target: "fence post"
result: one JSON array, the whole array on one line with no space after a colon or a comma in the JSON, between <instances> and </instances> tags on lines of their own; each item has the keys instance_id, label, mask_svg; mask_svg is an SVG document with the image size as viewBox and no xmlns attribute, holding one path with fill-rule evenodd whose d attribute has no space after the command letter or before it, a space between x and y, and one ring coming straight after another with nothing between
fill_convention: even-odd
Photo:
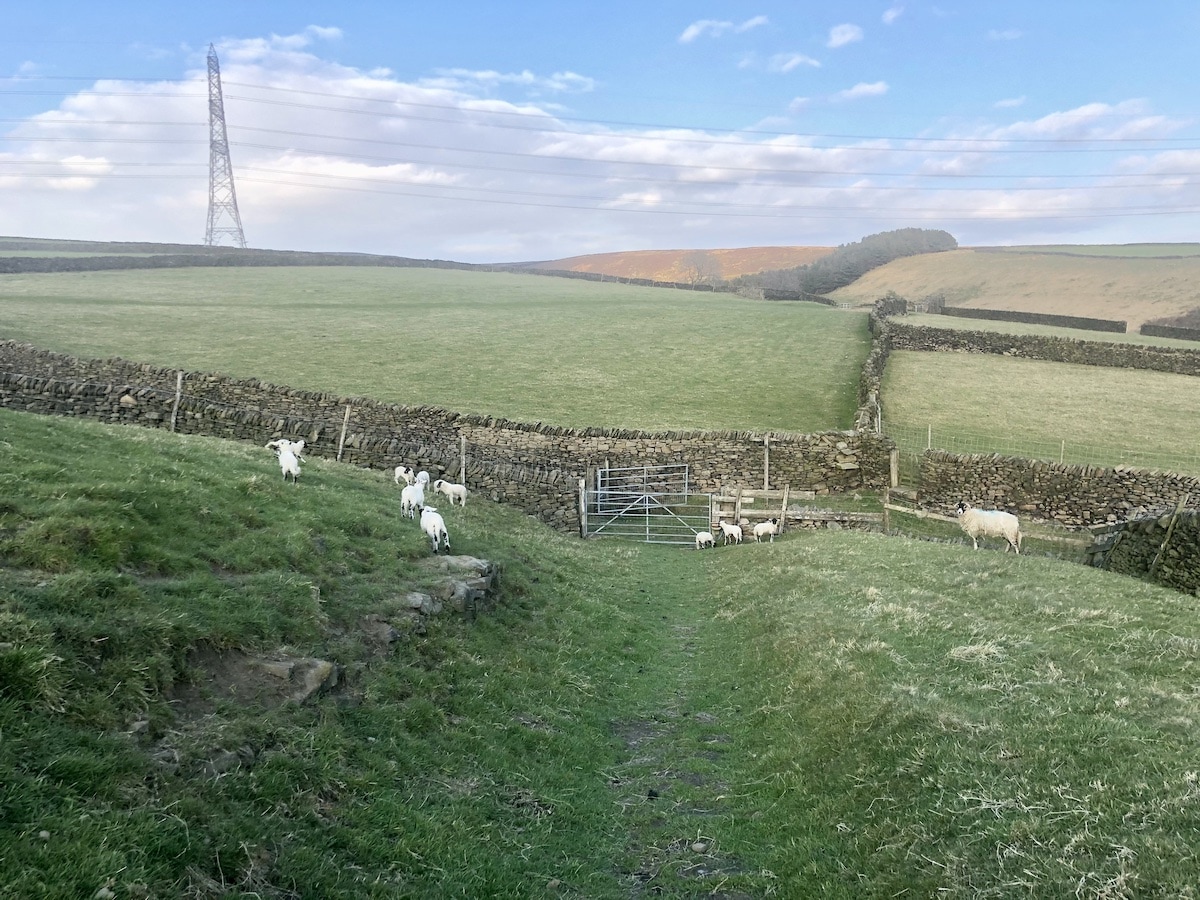
<instances>
[{"instance_id":1,"label":"fence post","mask_svg":"<svg viewBox=\"0 0 1200 900\"><path fill-rule=\"evenodd\" d=\"M465 475L466 459L466 445L467 443L465 435L460 435L460 456L459 479L459 483L465 485L466 483Z\"/></svg>"},{"instance_id":2,"label":"fence post","mask_svg":"<svg viewBox=\"0 0 1200 900\"><path fill-rule=\"evenodd\" d=\"M183 371L179 370L177 373L176 390L170 423L170 432L174 433L176 431L177 417L181 401L183 375Z\"/></svg>"},{"instance_id":3,"label":"fence post","mask_svg":"<svg viewBox=\"0 0 1200 900\"><path fill-rule=\"evenodd\" d=\"M578 499L580 515L580 524L581 538L586 538L588 534L587 517L586 492L586 478L579 478L579 488Z\"/></svg>"},{"instance_id":4,"label":"fence post","mask_svg":"<svg viewBox=\"0 0 1200 900\"><path fill-rule=\"evenodd\" d=\"M932 449L932 425L930 424L928 425L927 446L927 450Z\"/></svg>"},{"instance_id":5,"label":"fence post","mask_svg":"<svg viewBox=\"0 0 1200 900\"><path fill-rule=\"evenodd\" d=\"M1149 569L1148 575L1152 580L1157 573L1180 516L1190 497L1190 493L1184 493L1178 502L1168 526L1166 535Z\"/></svg>"},{"instance_id":6,"label":"fence post","mask_svg":"<svg viewBox=\"0 0 1200 900\"><path fill-rule=\"evenodd\" d=\"M348 404L346 408L338 444L336 459L340 462L343 454L343 449L351 411L351 406Z\"/></svg>"}]
</instances>

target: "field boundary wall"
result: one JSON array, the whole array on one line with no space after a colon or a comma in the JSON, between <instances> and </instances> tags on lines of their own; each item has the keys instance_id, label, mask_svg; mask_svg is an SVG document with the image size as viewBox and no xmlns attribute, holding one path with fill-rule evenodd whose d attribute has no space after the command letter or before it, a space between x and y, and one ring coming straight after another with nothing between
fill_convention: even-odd
<instances>
[{"instance_id":1,"label":"field boundary wall","mask_svg":"<svg viewBox=\"0 0 1200 900\"><path fill-rule=\"evenodd\" d=\"M1194 341L1200 341L1200 329L1188 328L1176 326L1158 325L1147 323L1143 323L1138 331L1144 335Z\"/></svg>"},{"instance_id":2,"label":"field boundary wall","mask_svg":"<svg viewBox=\"0 0 1200 900\"><path fill-rule=\"evenodd\" d=\"M688 464L696 491L708 492L766 485L826 493L883 489L889 482L892 442L875 432L837 431L808 434L719 431L659 432L597 428L578 429L515 422L500 418L462 414L435 407L384 404L367 398L348 398L204 372L184 372L119 359L82 359L11 341L0 343L0 406L20 411L89 418L116 424L132 424L262 444L279 437L307 440L306 455L326 457L388 473L402 463L457 481L462 472L471 490L529 513L561 530L579 532L578 483L597 467Z\"/></svg>"},{"instance_id":3,"label":"field boundary wall","mask_svg":"<svg viewBox=\"0 0 1200 900\"><path fill-rule=\"evenodd\" d=\"M928 313L954 317L1048 325L1104 332L1125 333L1128 325L1127 321L1008 310L964 307L953 307L928 303Z\"/></svg>"}]
</instances>

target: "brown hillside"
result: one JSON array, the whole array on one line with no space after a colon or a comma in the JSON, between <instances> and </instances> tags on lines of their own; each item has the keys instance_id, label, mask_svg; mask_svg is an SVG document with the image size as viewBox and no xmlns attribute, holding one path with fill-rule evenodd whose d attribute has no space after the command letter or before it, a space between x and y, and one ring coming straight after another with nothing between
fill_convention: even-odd
<instances>
[{"instance_id":1,"label":"brown hillside","mask_svg":"<svg viewBox=\"0 0 1200 900\"><path fill-rule=\"evenodd\" d=\"M834 299L856 305L868 305L891 290L913 301L941 292L950 306L1001 309L1128 321L1128 330L1135 333L1144 321L1183 313L1200 306L1200 256L1166 255L1151 257L1065 254L1060 252L1036 252L1031 248L1009 251L966 249L902 258L872 271L831 295ZM1177 245L1193 249L1195 245Z\"/></svg>"},{"instance_id":2,"label":"brown hillside","mask_svg":"<svg viewBox=\"0 0 1200 900\"><path fill-rule=\"evenodd\" d=\"M535 268L601 273L618 277L644 278L658 281L689 282L697 280L696 275L728 279L741 275L805 265L832 252L834 248L819 247L783 246L703 250L660 250L605 253L572 257L535 264Z\"/></svg>"}]
</instances>

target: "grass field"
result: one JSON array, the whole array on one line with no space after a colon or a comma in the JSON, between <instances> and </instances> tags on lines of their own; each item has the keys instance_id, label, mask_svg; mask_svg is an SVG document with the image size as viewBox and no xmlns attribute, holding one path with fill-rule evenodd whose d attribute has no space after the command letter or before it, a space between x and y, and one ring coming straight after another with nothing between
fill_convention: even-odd
<instances>
[{"instance_id":1,"label":"grass field","mask_svg":"<svg viewBox=\"0 0 1200 900\"><path fill-rule=\"evenodd\" d=\"M1199 880L1200 783L1196 773L1200 635L1193 598L1056 559L852 532L786 533L774 543L696 551L562 537L521 515L479 499L447 516L455 549L502 565L503 600L473 622L449 615L413 628L398 612L407 591L422 588L423 538L398 513L395 487L379 474L314 459L299 486L283 485L273 458L259 447L0 410L7 489L0 507L0 767L0 894L16 897L575 897L1186 897ZM167 700L169 684L202 677L188 650L320 656L345 667L341 686L311 703L269 708L220 700L206 709ZM384 619L402 632L389 647L363 640L363 623Z\"/></svg>"},{"instance_id":2,"label":"grass field","mask_svg":"<svg viewBox=\"0 0 1200 900\"><path fill-rule=\"evenodd\" d=\"M958 452L997 453L1065 461L1069 464L1132 465L1200 475L1200 393L1192 377L1165 373L1048 362L984 354L946 354L897 351L890 355L883 382L885 430L907 456L925 450L930 426L934 447Z\"/></svg>"},{"instance_id":3,"label":"grass field","mask_svg":"<svg viewBox=\"0 0 1200 900\"><path fill-rule=\"evenodd\" d=\"M914 301L940 294L950 305L1081 316L1128 321L1130 331L1137 331L1142 321L1179 315L1200 306L1200 244L1161 245L1161 256L1151 255L1146 245L1131 247L1097 246L1093 253L1037 252L1034 247L1015 252L965 249L907 257L878 268L830 295L836 300L856 305L869 305L890 291Z\"/></svg>"},{"instance_id":4,"label":"grass field","mask_svg":"<svg viewBox=\"0 0 1200 900\"><path fill-rule=\"evenodd\" d=\"M431 269L289 268L193 269L0 276L0 336L79 356L124 358L166 366L252 377L292 387L560 425L668 429L716 429L808 432L850 427L859 372L869 346L864 315L811 304L753 302L735 297L543 277Z\"/></svg>"}]
</instances>

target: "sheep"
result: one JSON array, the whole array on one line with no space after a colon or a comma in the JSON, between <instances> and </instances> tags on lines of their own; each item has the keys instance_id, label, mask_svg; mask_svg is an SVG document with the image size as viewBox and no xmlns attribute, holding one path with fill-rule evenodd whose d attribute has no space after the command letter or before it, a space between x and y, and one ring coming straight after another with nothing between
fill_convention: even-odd
<instances>
[{"instance_id":1,"label":"sheep","mask_svg":"<svg viewBox=\"0 0 1200 900\"><path fill-rule=\"evenodd\" d=\"M426 471L421 471L415 474L414 482L424 485L428 485L430 481L430 474Z\"/></svg>"},{"instance_id":2,"label":"sheep","mask_svg":"<svg viewBox=\"0 0 1200 900\"><path fill-rule=\"evenodd\" d=\"M711 548L715 546L715 539L713 534L708 531L700 531L695 534L695 546L697 550L707 547Z\"/></svg>"},{"instance_id":3,"label":"sheep","mask_svg":"<svg viewBox=\"0 0 1200 900\"><path fill-rule=\"evenodd\" d=\"M304 439L293 441L281 438L271 441L266 444L266 448L274 450L277 454L283 450L288 449L294 454L298 461L301 459L306 443Z\"/></svg>"},{"instance_id":4,"label":"sheep","mask_svg":"<svg viewBox=\"0 0 1200 900\"><path fill-rule=\"evenodd\" d=\"M983 536L999 537L1006 541L1005 553L1010 547L1019 555L1022 538L1018 518L1011 513L997 510L982 510L971 507L966 501L961 501L956 508L962 529L972 539L974 548L978 550L978 537Z\"/></svg>"},{"instance_id":5,"label":"sheep","mask_svg":"<svg viewBox=\"0 0 1200 900\"><path fill-rule=\"evenodd\" d=\"M753 528L754 537L756 542L759 542L762 536L769 536L770 542L773 542L774 537L778 532L778 518L771 518L768 521L756 524Z\"/></svg>"},{"instance_id":6,"label":"sheep","mask_svg":"<svg viewBox=\"0 0 1200 900\"><path fill-rule=\"evenodd\" d=\"M432 487L435 492L443 494L448 498L452 507L456 498L460 505L464 506L468 491L466 485L449 482L442 479L434 481Z\"/></svg>"},{"instance_id":7,"label":"sheep","mask_svg":"<svg viewBox=\"0 0 1200 900\"><path fill-rule=\"evenodd\" d=\"M395 466L394 473L394 480L397 485L403 480L406 485L414 484L415 478L415 474L413 469L403 465Z\"/></svg>"},{"instance_id":8,"label":"sheep","mask_svg":"<svg viewBox=\"0 0 1200 900\"><path fill-rule=\"evenodd\" d=\"M300 474L299 457L288 447L281 447L277 450L277 454L285 482L291 477L293 483L297 485Z\"/></svg>"},{"instance_id":9,"label":"sheep","mask_svg":"<svg viewBox=\"0 0 1200 900\"><path fill-rule=\"evenodd\" d=\"M718 521L718 526L722 532L723 545L727 545L731 542L741 544L743 533L740 525L732 525L727 523L722 519Z\"/></svg>"},{"instance_id":10,"label":"sheep","mask_svg":"<svg viewBox=\"0 0 1200 900\"><path fill-rule=\"evenodd\" d=\"M437 554L439 550L439 545L443 544L448 553L450 546L448 534L444 520L435 507L429 506L422 506L420 520L420 527L431 539L433 552Z\"/></svg>"},{"instance_id":11,"label":"sheep","mask_svg":"<svg viewBox=\"0 0 1200 900\"><path fill-rule=\"evenodd\" d=\"M407 515L410 519L414 518L418 510L424 506L425 499L424 494L424 485L418 482L411 485L406 485L401 494L401 508L402 514Z\"/></svg>"}]
</instances>

